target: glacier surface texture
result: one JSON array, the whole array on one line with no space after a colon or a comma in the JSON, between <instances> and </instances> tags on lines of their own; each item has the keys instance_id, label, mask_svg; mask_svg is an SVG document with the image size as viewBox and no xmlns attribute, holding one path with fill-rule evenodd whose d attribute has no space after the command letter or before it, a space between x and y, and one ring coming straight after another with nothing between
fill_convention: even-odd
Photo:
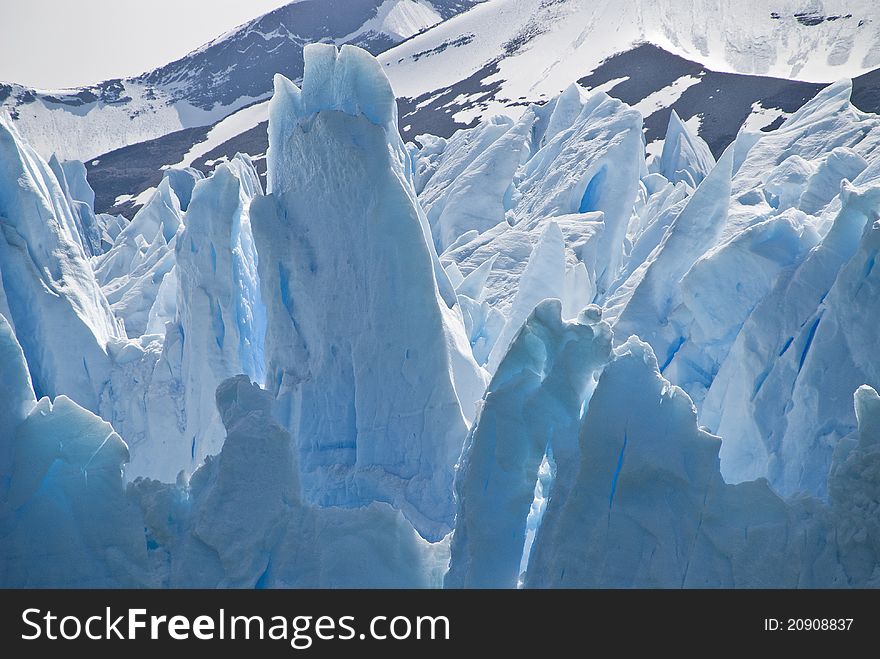
<instances>
[{"instance_id":1,"label":"glacier surface texture","mask_svg":"<svg viewBox=\"0 0 880 659\"><path fill-rule=\"evenodd\" d=\"M83 162L42 157L7 119L0 118L0 587L402 587L406 588L699 587L880 587L880 394L880 117L856 109L849 80L830 84L773 130L742 129L717 159L692 127L671 112L662 151L646 156L643 114L626 103L573 84L550 100L442 137L400 138L396 96L380 61L356 46L306 45L301 84L277 74L269 110L265 177L245 153L218 164L208 176L190 167L167 168L150 198L131 219L98 213Z\"/></svg>"}]
</instances>

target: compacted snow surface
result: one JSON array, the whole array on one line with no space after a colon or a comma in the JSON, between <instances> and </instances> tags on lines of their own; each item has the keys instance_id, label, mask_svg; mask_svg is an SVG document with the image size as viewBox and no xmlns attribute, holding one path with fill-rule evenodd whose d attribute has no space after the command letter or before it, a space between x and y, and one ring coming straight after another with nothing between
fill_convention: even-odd
<instances>
[{"instance_id":1,"label":"compacted snow surface","mask_svg":"<svg viewBox=\"0 0 880 659\"><path fill-rule=\"evenodd\" d=\"M692 127L672 113L661 152L647 158L640 110L573 84L544 104L527 106L516 118L492 117L447 139L426 135L404 144L387 69L360 47L307 45L301 87L278 74L267 106L269 147L265 183L243 153L218 166L209 177L185 165L171 169L133 219L97 214L82 163L42 158L9 121L0 118L0 587L880 587L880 315L880 118L851 106L848 80L830 85L772 132L743 130L717 160ZM402 37L439 17L427 3L386 3L368 27ZM765 69L778 61L735 51ZM850 50L867 58L860 40Z\"/></svg>"}]
</instances>

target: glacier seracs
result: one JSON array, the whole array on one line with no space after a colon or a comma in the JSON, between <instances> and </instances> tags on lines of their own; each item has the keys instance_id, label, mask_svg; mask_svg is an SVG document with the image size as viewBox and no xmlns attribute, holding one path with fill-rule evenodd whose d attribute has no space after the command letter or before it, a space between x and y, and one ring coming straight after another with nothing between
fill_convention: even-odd
<instances>
[{"instance_id":1,"label":"glacier seracs","mask_svg":"<svg viewBox=\"0 0 880 659\"><path fill-rule=\"evenodd\" d=\"M182 168L170 168L165 171L164 178L168 180L170 186L177 198L181 211L186 212L189 206L196 183L205 178L203 173L199 170L192 167L184 167Z\"/></svg>"},{"instance_id":2,"label":"glacier seracs","mask_svg":"<svg viewBox=\"0 0 880 659\"><path fill-rule=\"evenodd\" d=\"M5 464L11 447L13 459L0 484L0 521L4 529L4 541L0 547L0 583L7 587L47 587L63 583L68 587L426 587L437 586L448 552L446 543L428 545L398 511L378 502L360 509L311 508L299 501L295 452L289 434L271 418L271 396L242 376L225 381L217 390L217 407L228 430L222 452L199 468L190 480L180 479L174 485L141 478L126 488L121 470L128 457L127 446L109 425L64 396L37 402L28 393L23 359L0 362L0 372L6 382L18 377L19 399L28 409L17 410L13 436L4 434L1 457ZM17 345L7 323L0 316L0 355L14 354Z\"/></svg>"},{"instance_id":3,"label":"glacier seracs","mask_svg":"<svg viewBox=\"0 0 880 659\"><path fill-rule=\"evenodd\" d=\"M658 164L658 171L671 183L685 182L693 188L700 184L716 163L706 142L692 132L681 120L676 112L672 109L664 140L661 154Z\"/></svg>"},{"instance_id":4,"label":"glacier seracs","mask_svg":"<svg viewBox=\"0 0 880 659\"><path fill-rule=\"evenodd\" d=\"M427 538L439 539L451 528L454 513L451 492L455 464L483 385L482 374L472 357L459 310L448 306L441 289L454 291L433 250L426 221L419 208L411 178L409 155L397 133L395 100L388 82L375 60L357 48L314 45L305 49L306 65L302 91L279 75L270 108L268 196L256 199L250 211L259 257L259 273L268 319L265 347L267 388L276 396L279 416L298 444L304 489L310 500L327 505L360 506L375 500L394 503Z\"/></svg>"},{"instance_id":5,"label":"glacier seracs","mask_svg":"<svg viewBox=\"0 0 880 659\"><path fill-rule=\"evenodd\" d=\"M100 284L117 317L123 321L126 333L131 338L137 338L145 333L151 308L155 301L163 278L174 266L174 248L177 234L182 225L182 213L178 199L172 187L170 177L166 176L150 199L139 211L128 225L121 230L114 241L112 248L95 259L94 270Z\"/></svg>"},{"instance_id":6,"label":"glacier seracs","mask_svg":"<svg viewBox=\"0 0 880 659\"><path fill-rule=\"evenodd\" d=\"M70 161L60 162L53 154L48 163L71 206L78 231L77 237L87 256L91 257L102 252L101 229L97 218L94 212L94 192L87 180L85 165L79 161Z\"/></svg>"},{"instance_id":7,"label":"glacier seracs","mask_svg":"<svg viewBox=\"0 0 880 659\"><path fill-rule=\"evenodd\" d=\"M802 119L796 114L789 121L816 120L822 129L816 138L838 150L842 137L827 127L847 121L839 132L848 137L849 146L862 152L871 160L866 169L852 156L854 182L838 182L838 192L817 214L806 217L821 240L811 251L781 271L769 288L762 286L763 297L752 298L754 308L730 344L728 357L718 368L701 409L701 422L728 439L721 448L722 468L726 478L736 481L765 476L785 495L804 489L820 496L826 492L825 472L836 441L855 427L855 418L847 398L832 384L862 377L870 383L872 374L845 360L828 364L823 374L801 373L810 353L820 317L826 314L828 294L847 265L856 255L863 235L878 216L876 120L853 109L848 101L847 85L836 85L837 90L829 90L804 106ZM781 146L791 149L791 138L770 133L751 148L762 161ZM830 399L825 391L821 396L823 410L814 415L802 407L808 391L827 386L836 393ZM803 153L819 160L819 168L832 156L817 148ZM828 315L834 325L838 314L847 315L846 309L833 307ZM806 459L818 460L818 470L806 468ZM866 270L850 273L858 280L871 274ZM789 464L783 467L781 446L785 445ZM788 253L802 249L795 241L789 245ZM802 406L792 415L797 396ZM838 402L831 409L824 406L833 400ZM865 268L869 255L861 257Z\"/></svg>"},{"instance_id":8,"label":"glacier seracs","mask_svg":"<svg viewBox=\"0 0 880 659\"><path fill-rule=\"evenodd\" d=\"M696 132L672 115L660 157L646 160L640 113L618 100L571 85L547 104L526 107L518 119L492 118L446 138L423 135L403 145L393 92L381 66L363 50L325 45L308 46L302 88L279 76L270 106L267 195L249 156L237 155L205 178L197 169L168 169L152 198L132 219L97 214L82 162L43 161L6 122L0 122L0 586L154 587L804 587L879 586L880 532L877 528L880 403L874 315L880 241L880 119L853 108L848 81L831 84L774 131L741 131L716 163Z\"/></svg>"},{"instance_id":9,"label":"glacier seracs","mask_svg":"<svg viewBox=\"0 0 880 659\"><path fill-rule=\"evenodd\" d=\"M13 327L24 352L35 391L39 397L65 394L93 412L97 412L102 388L111 367L107 352L108 343L120 335L119 325L89 263L79 235L76 214L50 166L25 142L5 119L0 118L0 277L0 310Z\"/></svg>"},{"instance_id":10,"label":"glacier seracs","mask_svg":"<svg viewBox=\"0 0 880 659\"><path fill-rule=\"evenodd\" d=\"M128 448L109 424L65 396L35 398L23 352L8 321L0 315L0 374L4 396L0 434L0 521L5 533L0 548L0 582L6 587L24 587L62 585L69 587L144 586L135 574L145 570L146 548L142 529L133 522L135 510L125 498L121 468L128 459Z\"/></svg>"},{"instance_id":11,"label":"glacier seracs","mask_svg":"<svg viewBox=\"0 0 880 659\"><path fill-rule=\"evenodd\" d=\"M595 378L611 354L611 331L607 324L600 321L598 307L591 307L574 322L563 321L559 300L548 300L538 305L515 339L490 383L476 424L465 445L456 483L458 509L455 532L452 540L450 569L446 576L445 587L481 587L516 588L526 539L528 514L532 504L540 465L547 454L563 471L566 464L576 463L581 458L575 438L583 405L592 392ZM564 498L562 488L567 486L557 479L551 487L554 499Z\"/></svg>"},{"instance_id":12,"label":"glacier seracs","mask_svg":"<svg viewBox=\"0 0 880 659\"><path fill-rule=\"evenodd\" d=\"M832 548L834 532L826 511L812 500L784 502L761 480L731 486L724 483L718 467L719 440L697 427L695 411L687 395L662 377L650 346L633 337L617 349L613 360L603 371L580 429L581 461L571 495L557 505L551 496L529 563L525 584L532 587L745 587L772 584L791 587L820 576L812 585L834 585L844 580ZM819 536L825 541L807 542L808 536Z\"/></svg>"},{"instance_id":13,"label":"glacier seracs","mask_svg":"<svg viewBox=\"0 0 880 659\"><path fill-rule=\"evenodd\" d=\"M173 326L167 331L180 333L182 345L180 375L186 413L185 440L179 443L184 450L188 440L191 467L198 466L206 456L219 452L224 433L216 408L213 392L222 381L237 374L243 374L260 383L263 379L263 341L266 323L266 313L259 290L257 260L248 212L251 200L262 191L255 169L247 156L238 156L229 163L220 165L211 176L195 185L185 216L183 229L177 238L175 248L176 272L170 284L176 283L176 315Z\"/></svg>"},{"instance_id":14,"label":"glacier seracs","mask_svg":"<svg viewBox=\"0 0 880 659\"><path fill-rule=\"evenodd\" d=\"M240 156L218 167L210 178L196 180L186 213L178 215L170 177L166 177L154 197L132 222L155 205L159 214L151 212L140 220L159 219L175 229L171 240L165 243L161 227L153 241L161 246L161 259L168 265L145 276L151 290L145 334L114 346L112 353L116 366L105 389L103 413L128 441L132 457L126 473L130 479L140 476L173 481L180 470L192 474L207 456L219 452L225 434L215 406L213 392L223 380L241 373L262 382L262 349L266 312L260 296L256 253L248 213L252 198L263 193L255 170L248 156ZM155 222L143 222L147 228L157 227Z\"/></svg>"}]
</instances>

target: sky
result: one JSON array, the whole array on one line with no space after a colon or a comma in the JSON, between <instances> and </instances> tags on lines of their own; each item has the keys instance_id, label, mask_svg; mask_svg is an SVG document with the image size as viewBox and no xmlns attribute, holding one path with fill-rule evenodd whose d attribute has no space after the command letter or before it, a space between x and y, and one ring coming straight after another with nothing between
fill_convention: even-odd
<instances>
[{"instance_id":1,"label":"sky","mask_svg":"<svg viewBox=\"0 0 880 659\"><path fill-rule=\"evenodd\" d=\"M0 80L42 88L59 88L84 85L109 79L136 75L174 60L236 26L285 4L291 0L0 0Z\"/></svg>"}]
</instances>

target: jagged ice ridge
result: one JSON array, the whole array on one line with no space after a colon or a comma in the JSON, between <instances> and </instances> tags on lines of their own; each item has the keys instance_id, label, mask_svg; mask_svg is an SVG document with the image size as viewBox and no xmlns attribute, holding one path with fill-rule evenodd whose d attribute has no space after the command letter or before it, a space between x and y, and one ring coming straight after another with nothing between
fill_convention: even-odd
<instances>
[{"instance_id":1,"label":"jagged ice ridge","mask_svg":"<svg viewBox=\"0 0 880 659\"><path fill-rule=\"evenodd\" d=\"M573 86L546 104L530 106L518 119L492 118L447 139L425 135L406 145L398 134L395 96L379 62L361 48L323 44L306 47L302 87L278 75L270 108L267 189L246 154L220 165L208 179L193 169L169 169L153 197L131 220L96 214L82 163L42 159L6 120L0 120L0 586L130 587L867 587L880 585L880 366L876 356L880 229L880 118L853 108L847 80L829 86L773 132L741 131L716 163L705 143L673 114L661 156L646 158L641 114L620 101Z\"/></svg>"}]
</instances>

